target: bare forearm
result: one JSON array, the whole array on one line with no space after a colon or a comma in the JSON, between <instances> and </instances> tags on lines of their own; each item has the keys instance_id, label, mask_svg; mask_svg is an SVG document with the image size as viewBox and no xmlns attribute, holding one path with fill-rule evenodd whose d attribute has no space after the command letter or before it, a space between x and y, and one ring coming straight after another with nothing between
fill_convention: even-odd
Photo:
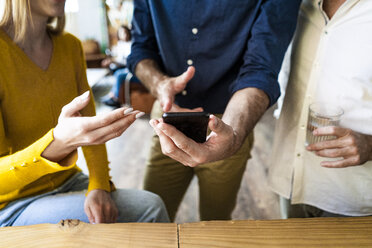
<instances>
[{"instance_id":1,"label":"bare forearm","mask_svg":"<svg viewBox=\"0 0 372 248\"><path fill-rule=\"evenodd\" d=\"M238 91L234 94L230 100L222 118L224 122L232 127L234 131L235 135L235 146L240 147L249 133L251 132L258 121L264 113L269 105L269 99L267 95L262 90L255 88L247 88Z\"/></svg>"},{"instance_id":2,"label":"bare forearm","mask_svg":"<svg viewBox=\"0 0 372 248\"><path fill-rule=\"evenodd\" d=\"M149 89L152 94L156 97L158 96L157 91L158 86L159 82L163 80L166 76L160 69L158 64L153 60L149 59L144 59L137 64L135 71L136 77Z\"/></svg>"},{"instance_id":3,"label":"bare forearm","mask_svg":"<svg viewBox=\"0 0 372 248\"><path fill-rule=\"evenodd\" d=\"M76 151L76 148L67 146L62 142L58 140L53 140L46 148L42 153L41 156L49 160L60 164L63 166L69 166L68 162L74 151Z\"/></svg>"}]
</instances>

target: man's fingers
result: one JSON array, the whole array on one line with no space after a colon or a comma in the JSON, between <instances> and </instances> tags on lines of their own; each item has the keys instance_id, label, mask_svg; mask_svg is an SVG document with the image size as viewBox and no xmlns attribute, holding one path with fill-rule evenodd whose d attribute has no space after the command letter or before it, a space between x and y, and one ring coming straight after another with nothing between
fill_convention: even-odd
<instances>
[{"instance_id":1,"label":"man's fingers","mask_svg":"<svg viewBox=\"0 0 372 248\"><path fill-rule=\"evenodd\" d=\"M196 108L192 109L190 109L194 112L202 112L205 110L201 107Z\"/></svg>"},{"instance_id":2,"label":"man's fingers","mask_svg":"<svg viewBox=\"0 0 372 248\"><path fill-rule=\"evenodd\" d=\"M164 112L168 112L172 109L172 105L174 100L174 98L167 95L164 95L161 100L160 102L161 102L162 109Z\"/></svg>"},{"instance_id":3,"label":"man's fingers","mask_svg":"<svg viewBox=\"0 0 372 248\"><path fill-rule=\"evenodd\" d=\"M355 156L351 157L349 157L345 159L334 161L324 161L319 164L323 167L330 168L343 168L351 166L354 166L359 164L358 162L358 158Z\"/></svg>"},{"instance_id":4,"label":"man's fingers","mask_svg":"<svg viewBox=\"0 0 372 248\"><path fill-rule=\"evenodd\" d=\"M168 142L170 147L164 149L167 155L173 157L180 158L183 164L189 166L194 166L203 162L204 161L199 161L198 157L200 150L200 146L196 142L191 139L187 137L181 132L174 127L170 125L163 123L159 123L157 126L162 133L164 133L169 140Z\"/></svg>"},{"instance_id":5,"label":"man's fingers","mask_svg":"<svg viewBox=\"0 0 372 248\"><path fill-rule=\"evenodd\" d=\"M336 158L339 157L347 157L353 155L355 155L355 153L353 150L353 149L348 148L344 147L346 148L332 149L327 149L316 151L315 154L322 157Z\"/></svg>"},{"instance_id":6,"label":"man's fingers","mask_svg":"<svg viewBox=\"0 0 372 248\"><path fill-rule=\"evenodd\" d=\"M336 126L326 126L328 127L323 127L315 129L313 132L314 135L319 136L324 136L324 135L341 137L346 135L349 134L350 130L348 129Z\"/></svg>"},{"instance_id":7,"label":"man's fingers","mask_svg":"<svg viewBox=\"0 0 372 248\"><path fill-rule=\"evenodd\" d=\"M348 145L346 140L342 138L340 138L336 139L323 141L309 145L308 145L306 149L310 151L317 151L325 149L332 149L345 147Z\"/></svg>"},{"instance_id":8,"label":"man's fingers","mask_svg":"<svg viewBox=\"0 0 372 248\"><path fill-rule=\"evenodd\" d=\"M177 146L173 141L171 137L164 133L160 127L160 126L165 125L175 129L175 128L171 126L158 121L159 120L151 120L150 123L151 125L154 129L159 138L161 144L162 152L166 155L178 161L187 166L194 166L196 165L192 158Z\"/></svg>"},{"instance_id":9,"label":"man's fingers","mask_svg":"<svg viewBox=\"0 0 372 248\"><path fill-rule=\"evenodd\" d=\"M201 107L198 107L193 109L185 108L183 108L179 106L178 105L173 103L171 109L168 111L165 112L202 112L205 110Z\"/></svg>"},{"instance_id":10,"label":"man's fingers","mask_svg":"<svg viewBox=\"0 0 372 248\"><path fill-rule=\"evenodd\" d=\"M177 77L174 85L176 92L180 92L185 88L187 83L193 78L195 73L195 69L193 66L189 66L187 70L184 73Z\"/></svg>"},{"instance_id":11,"label":"man's fingers","mask_svg":"<svg viewBox=\"0 0 372 248\"><path fill-rule=\"evenodd\" d=\"M61 112L60 117L71 117L78 116L78 112L87 106L89 102L90 98L90 93L91 92L87 91L86 92L79 96L75 98L69 103L62 108Z\"/></svg>"}]
</instances>

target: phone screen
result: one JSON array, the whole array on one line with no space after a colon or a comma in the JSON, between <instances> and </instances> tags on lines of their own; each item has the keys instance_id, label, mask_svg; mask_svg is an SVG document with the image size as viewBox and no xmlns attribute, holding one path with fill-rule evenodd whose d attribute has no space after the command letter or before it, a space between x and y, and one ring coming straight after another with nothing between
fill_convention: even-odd
<instances>
[{"instance_id":1,"label":"phone screen","mask_svg":"<svg viewBox=\"0 0 372 248\"><path fill-rule=\"evenodd\" d=\"M199 143L202 143L206 141L207 131L208 128L209 114L205 112L169 112L162 115L163 119L165 123L175 126L176 128L188 137Z\"/></svg>"}]
</instances>

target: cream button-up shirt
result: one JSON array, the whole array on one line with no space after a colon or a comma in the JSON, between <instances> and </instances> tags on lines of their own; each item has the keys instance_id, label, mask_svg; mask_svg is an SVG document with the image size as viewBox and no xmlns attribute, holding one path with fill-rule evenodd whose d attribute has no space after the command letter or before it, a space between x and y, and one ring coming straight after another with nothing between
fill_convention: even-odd
<instances>
[{"instance_id":1,"label":"cream button-up shirt","mask_svg":"<svg viewBox=\"0 0 372 248\"><path fill-rule=\"evenodd\" d=\"M302 203L312 205L327 211L340 214L354 216L372 215L372 160L362 165L345 168L322 168L319 163L328 159L319 157L305 149L306 128L309 104L316 101L330 102L338 105L343 108L345 112L340 125L354 130L361 133L372 135L372 0L348 0L340 7L330 21L322 9L322 1L316 0L304 0L301 7L296 33L292 44L291 69L282 111L276 127L271 166L269 173L269 184L274 191L284 197L291 199L292 204Z\"/></svg>"}]
</instances>

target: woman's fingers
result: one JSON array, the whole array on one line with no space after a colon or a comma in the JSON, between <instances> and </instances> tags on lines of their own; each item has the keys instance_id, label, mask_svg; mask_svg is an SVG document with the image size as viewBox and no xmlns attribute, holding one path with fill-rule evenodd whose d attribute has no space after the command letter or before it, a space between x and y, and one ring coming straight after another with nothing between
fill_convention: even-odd
<instances>
[{"instance_id":1,"label":"woman's fingers","mask_svg":"<svg viewBox=\"0 0 372 248\"><path fill-rule=\"evenodd\" d=\"M95 130L96 129L108 126L113 123L119 120L124 118L130 114L131 114L133 110L132 108L123 107L112 111L111 112L96 116L84 118L84 122L82 124L85 131Z\"/></svg>"},{"instance_id":2,"label":"woman's fingers","mask_svg":"<svg viewBox=\"0 0 372 248\"><path fill-rule=\"evenodd\" d=\"M127 114L123 117L105 126L100 127L90 131L90 132L86 134L87 138L83 141L91 144L101 144L106 142L107 141L120 136L136 119L143 115L143 112L138 111L134 111L128 114Z\"/></svg>"},{"instance_id":3,"label":"woman's fingers","mask_svg":"<svg viewBox=\"0 0 372 248\"><path fill-rule=\"evenodd\" d=\"M62 108L61 113L59 118L73 117L79 115L78 112L87 106L89 102L90 98L90 93L91 92L87 91L86 92L79 96L75 98L69 103Z\"/></svg>"}]
</instances>

